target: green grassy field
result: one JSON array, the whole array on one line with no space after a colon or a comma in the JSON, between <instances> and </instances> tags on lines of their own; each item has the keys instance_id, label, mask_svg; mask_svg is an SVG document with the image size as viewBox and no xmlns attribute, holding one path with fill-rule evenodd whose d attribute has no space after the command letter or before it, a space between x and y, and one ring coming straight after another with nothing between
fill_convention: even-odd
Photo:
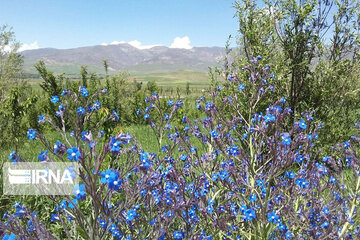
<instances>
[{"instance_id":1,"label":"green grassy field","mask_svg":"<svg viewBox=\"0 0 360 240\"><path fill-rule=\"evenodd\" d=\"M185 86L188 81L191 85L191 87L206 87L209 83L209 77L207 72L199 72L188 70L181 70L179 71L163 73L154 73L129 75L129 80L135 79L138 81L142 81L146 83L150 81L156 81L159 86L168 87ZM27 80L31 84L39 84L42 80L39 78L32 78Z\"/></svg>"},{"instance_id":2,"label":"green grassy field","mask_svg":"<svg viewBox=\"0 0 360 240\"><path fill-rule=\"evenodd\" d=\"M163 90L168 92L172 90L175 95L176 93L176 88L180 88L182 91L186 88L186 84L189 83L189 85L191 92L198 92L208 87L210 82L209 77L207 72L198 72L187 70L183 70L179 71L164 73L154 73L135 75L130 74L128 80L131 81L135 80L139 82L143 82L144 86L151 81L155 81L157 85L163 89ZM39 84L43 81L39 78L30 78L26 81L36 90L40 89Z\"/></svg>"},{"instance_id":3,"label":"green grassy field","mask_svg":"<svg viewBox=\"0 0 360 240\"><path fill-rule=\"evenodd\" d=\"M185 70L173 72L165 73L157 73L138 75L130 76L130 77L139 81L147 82L152 81L156 81L157 84L162 87L185 87L187 82L189 82L191 88L198 88L205 87L209 85L209 80L208 73L204 72L197 72Z\"/></svg>"}]
</instances>

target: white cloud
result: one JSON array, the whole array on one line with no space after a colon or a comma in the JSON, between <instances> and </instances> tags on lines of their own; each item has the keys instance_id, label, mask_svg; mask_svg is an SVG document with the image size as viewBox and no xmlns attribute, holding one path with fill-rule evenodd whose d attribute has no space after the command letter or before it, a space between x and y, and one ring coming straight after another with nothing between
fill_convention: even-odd
<instances>
[{"instance_id":1,"label":"white cloud","mask_svg":"<svg viewBox=\"0 0 360 240\"><path fill-rule=\"evenodd\" d=\"M122 41L114 41L108 44L109 43L101 43L102 46L113 45L123 44L126 43L136 48L141 49L149 49L156 46L161 46L160 44L148 45L142 45L140 41L136 40L133 40L128 42Z\"/></svg>"},{"instance_id":2,"label":"white cloud","mask_svg":"<svg viewBox=\"0 0 360 240\"><path fill-rule=\"evenodd\" d=\"M115 45L126 43L125 41L114 41L110 43L104 43L106 42L101 43L102 46Z\"/></svg>"},{"instance_id":3,"label":"white cloud","mask_svg":"<svg viewBox=\"0 0 360 240\"><path fill-rule=\"evenodd\" d=\"M127 43L124 41L114 41L109 44L110 45L115 45Z\"/></svg>"},{"instance_id":4,"label":"white cloud","mask_svg":"<svg viewBox=\"0 0 360 240\"><path fill-rule=\"evenodd\" d=\"M38 49L40 48L37 42L37 41L34 42L29 44L25 44L27 43L21 45L18 51L20 52L22 51L29 50Z\"/></svg>"},{"instance_id":5,"label":"white cloud","mask_svg":"<svg viewBox=\"0 0 360 240\"><path fill-rule=\"evenodd\" d=\"M190 44L190 40L188 36L183 36L185 37L178 37L174 38L173 42L170 46L170 48L179 48L186 49L190 49L193 47Z\"/></svg>"},{"instance_id":6,"label":"white cloud","mask_svg":"<svg viewBox=\"0 0 360 240\"><path fill-rule=\"evenodd\" d=\"M161 46L160 44L146 45L142 45L140 41L136 40L134 40L127 43L139 49L149 49L153 47L160 46Z\"/></svg>"},{"instance_id":7,"label":"white cloud","mask_svg":"<svg viewBox=\"0 0 360 240\"><path fill-rule=\"evenodd\" d=\"M138 49L149 49L153 47L159 46L163 46L159 44L145 45L143 45L140 41L136 40L133 40L128 42L122 41L114 41L110 43L104 43L106 42L101 43L102 46L115 45L122 44L126 43ZM185 37L177 37L175 38L170 46L170 48L176 48L187 49L191 49L192 47L190 44L190 40L188 36L183 36Z\"/></svg>"}]
</instances>

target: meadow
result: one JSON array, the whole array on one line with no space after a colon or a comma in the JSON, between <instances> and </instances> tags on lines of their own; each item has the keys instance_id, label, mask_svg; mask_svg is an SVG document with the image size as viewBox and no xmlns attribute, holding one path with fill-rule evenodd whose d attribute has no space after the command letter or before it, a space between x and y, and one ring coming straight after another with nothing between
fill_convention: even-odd
<instances>
[{"instance_id":1,"label":"meadow","mask_svg":"<svg viewBox=\"0 0 360 240\"><path fill-rule=\"evenodd\" d=\"M176 96L178 87L180 95L186 95L187 83L193 97L195 96L203 91L203 90L208 88L210 83L209 80L209 76L208 72L197 72L189 70L181 70L181 71L161 73L152 73L136 75L130 74L127 80L129 82L136 81L140 82L145 85L149 82L154 82L155 80L157 86L164 92L164 95L171 96ZM41 90L40 84L43 80L40 78L25 78L25 80L36 92ZM68 77L74 81L81 79L77 76L76 78ZM106 80L102 79L101 81L103 82Z\"/></svg>"}]
</instances>

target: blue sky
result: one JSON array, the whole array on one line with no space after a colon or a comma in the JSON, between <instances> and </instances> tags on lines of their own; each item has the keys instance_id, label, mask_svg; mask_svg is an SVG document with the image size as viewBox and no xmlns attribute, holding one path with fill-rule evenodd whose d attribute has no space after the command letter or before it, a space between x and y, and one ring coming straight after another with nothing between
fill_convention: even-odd
<instances>
[{"instance_id":1,"label":"blue sky","mask_svg":"<svg viewBox=\"0 0 360 240\"><path fill-rule=\"evenodd\" d=\"M238 24L234 16L235 10L232 6L234 0L120 0L0 0L0 25L7 24L13 27L17 40L22 43L24 48L52 47L57 48L66 48L123 42L128 42L140 48L151 47L148 45L160 45L177 47L206 46L224 46L228 35L236 34Z\"/></svg>"}]
</instances>

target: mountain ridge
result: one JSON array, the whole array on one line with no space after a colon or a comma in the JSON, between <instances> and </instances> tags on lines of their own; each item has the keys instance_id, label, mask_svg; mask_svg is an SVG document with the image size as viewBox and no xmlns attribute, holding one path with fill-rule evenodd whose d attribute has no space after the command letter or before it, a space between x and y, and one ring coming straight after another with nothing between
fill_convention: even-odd
<instances>
[{"instance_id":1,"label":"mountain ridge","mask_svg":"<svg viewBox=\"0 0 360 240\"><path fill-rule=\"evenodd\" d=\"M64 73L72 75L80 73L80 66L88 66L89 70L97 72L103 70L103 59L107 60L110 72L126 71L137 74L142 73L167 72L181 70L207 71L208 67L218 65L219 61L225 53L225 48L221 47L195 47L188 49L171 48L164 46L157 46L147 49L139 49L127 43L112 45L99 45L65 49L47 48L43 48L32 50L28 50L21 52L24 57L25 72L33 74L37 72L33 66L38 61L43 60L50 70L56 73Z\"/></svg>"}]
</instances>

